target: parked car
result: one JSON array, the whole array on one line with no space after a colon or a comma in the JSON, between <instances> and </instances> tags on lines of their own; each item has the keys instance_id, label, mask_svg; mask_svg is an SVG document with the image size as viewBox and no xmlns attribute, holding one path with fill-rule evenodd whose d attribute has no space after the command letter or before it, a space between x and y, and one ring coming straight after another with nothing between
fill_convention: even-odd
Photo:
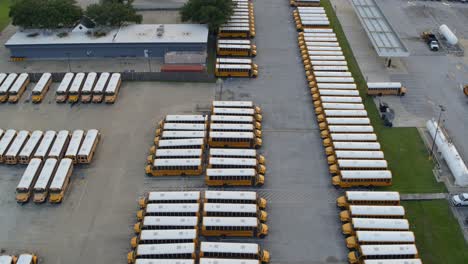
<instances>
[{"instance_id":1,"label":"parked car","mask_svg":"<svg viewBox=\"0 0 468 264\"><path fill-rule=\"evenodd\" d=\"M468 206L468 193L459 193L461 194L454 195L451 197L451 201L454 206Z\"/></svg>"}]
</instances>

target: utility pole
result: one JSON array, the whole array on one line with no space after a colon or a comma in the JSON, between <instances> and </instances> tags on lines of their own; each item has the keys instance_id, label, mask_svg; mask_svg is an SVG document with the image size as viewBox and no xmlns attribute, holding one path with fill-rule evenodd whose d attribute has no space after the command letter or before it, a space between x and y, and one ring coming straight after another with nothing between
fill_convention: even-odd
<instances>
[{"instance_id":1,"label":"utility pole","mask_svg":"<svg viewBox=\"0 0 468 264\"><path fill-rule=\"evenodd\" d=\"M441 118L443 113L445 110L444 106L443 105L439 105L440 111L437 123L437 125L435 133L432 144L430 153L429 160L432 160L434 156L434 152L435 142L439 131Z\"/></svg>"}]
</instances>

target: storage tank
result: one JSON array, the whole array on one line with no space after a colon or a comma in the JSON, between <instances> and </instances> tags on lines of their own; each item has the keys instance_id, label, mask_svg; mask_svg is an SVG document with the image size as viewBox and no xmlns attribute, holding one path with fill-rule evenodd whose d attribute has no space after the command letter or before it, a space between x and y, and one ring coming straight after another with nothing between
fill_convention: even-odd
<instances>
[{"instance_id":1,"label":"storage tank","mask_svg":"<svg viewBox=\"0 0 468 264\"><path fill-rule=\"evenodd\" d=\"M439 128L435 142L438 148L447 164L455 179L455 184L461 186L468 186L468 170L466 166L455 147L453 144L448 142L443 132ZM437 123L433 120L428 120L426 124L428 130L432 138L434 138L437 128Z\"/></svg>"},{"instance_id":2,"label":"storage tank","mask_svg":"<svg viewBox=\"0 0 468 264\"><path fill-rule=\"evenodd\" d=\"M440 33L445 37L448 43L452 45L456 45L458 43L458 39L455 35L449 28L447 25L444 24L439 27L439 29Z\"/></svg>"}]
</instances>

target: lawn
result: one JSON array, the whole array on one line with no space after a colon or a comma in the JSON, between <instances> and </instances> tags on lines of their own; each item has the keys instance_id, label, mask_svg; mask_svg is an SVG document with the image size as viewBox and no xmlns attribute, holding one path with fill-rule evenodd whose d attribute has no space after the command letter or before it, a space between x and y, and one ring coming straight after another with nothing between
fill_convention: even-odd
<instances>
[{"instance_id":1,"label":"lawn","mask_svg":"<svg viewBox=\"0 0 468 264\"><path fill-rule=\"evenodd\" d=\"M407 212L407 217L411 226L411 230L415 232L417 248L424 263L468 263L468 247L465 242L459 226L456 220L453 216L448 204L446 200L436 200L432 201L420 201L402 202Z\"/></svg>"},{"instance_id":2,"label":"lawn","mask_svg":"<svg viewBox=\"0 0 468 264\"><path fill-rule=\"evenodd\" d=\"M344 54L347 60L348 66L355 80L376 133L382 146L386 159L393 174L393 186L384 189L399 191L402 193L421 193L446 192L445 186L441 183L437 183L433 175L432 169L434 164L428 160L428 155L423 142L416 128L392 128L384 127L372 98L366 95L366 82L355 59L349 44L329 0L322 0L321 3L326 10L332 26L339 40Z\"/></svg>"},{"instance_id":3,"label":"lawn","mask_svg":"<svg viewBox=\"0 0 468 264\"><path fill-rule=\"evenodd\" d=\"M7 26L9 22L9 18L8 14L9 12L9 8L10 0L0 0L0 31L1 31Z\"/></svg>"}]
</instances>

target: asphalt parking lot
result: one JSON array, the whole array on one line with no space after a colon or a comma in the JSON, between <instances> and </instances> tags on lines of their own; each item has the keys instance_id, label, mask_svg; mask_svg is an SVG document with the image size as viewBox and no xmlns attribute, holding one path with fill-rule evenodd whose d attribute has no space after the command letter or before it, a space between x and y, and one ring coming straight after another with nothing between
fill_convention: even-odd
<instances>
[{"instance_id":1,"label":"asphalt parking lot","mask_svg":"<svg viewBox=\"0 0 468 264\"><path fill-rule=\"evenodd\" d=\"M102 139L93 162L90 166L80 167L74 173L71 188L61 206L27 204L19 207L14 200L14 190L25 167L0 166L0 202L2 228L0 232L0 248L13 253L26 250L37 252L45 263L61 264L102 263L124 263L131 239L138 197L146 190L198 190L205 189L202 177L150 178L144 176L145 157L151 144L154 131L154 123L168 113L194 113L201 109L206 109L219 87L214 84L148 83L125 83L116 105L61 105L54 103L51 91L43 104L35 105L23 101L18 105L0 105L0 118L3 128L30 129L58 129L97 128L101 130ZM258 56L254 59L259 66L259 76L256 80L238 79L229 79L224 82L222 100L252 100L263 108L263 145L261 151L267 158L267 172L264 186L257 191L269 201L268 207L270 234L264 240L250 239L263 245L272 255L271 263L311 264L332 263L346 263L346 250L335 201L340 193L332 186L318 129L297 46L297 34L288 2L282 0L254 1L255 5Z\"/></svg>"}]
</instances>

